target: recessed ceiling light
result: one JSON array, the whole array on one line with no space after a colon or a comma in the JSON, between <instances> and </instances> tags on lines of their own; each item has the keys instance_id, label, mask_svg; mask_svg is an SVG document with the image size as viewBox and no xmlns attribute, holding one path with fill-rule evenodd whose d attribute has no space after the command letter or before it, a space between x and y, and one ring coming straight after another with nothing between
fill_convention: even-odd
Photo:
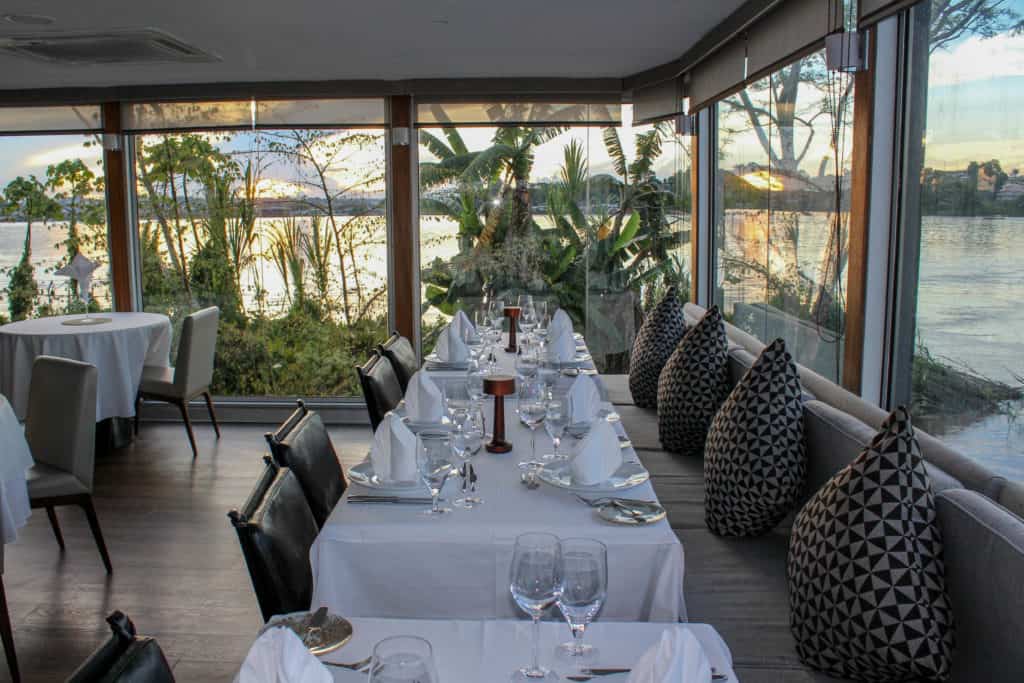
<instances>
[{"instance_id":1,"label":"recessed ceiling light","mask_svg":"<svg viewBox=\"0 0 1024 683\"><path fill-rule=\"evenodd\" d=\"M22 25L44 26L53 24L56 20L52 17L44 15L28 14L6 14L2 17L5 22L13 24Z\"/></svg>"},{"instance_id":2,"label":"recessed ceiling light","mask_svg":"<svg viewBox=\"0 0 1024 683\"><path fill-rule=\"evenodd\" d=\"M443 25L447 25L449 24L449 20L445 18L438 18L440 19L436 19L432 20L432 23L437 24Z\"/></svg>"}]
</instances>

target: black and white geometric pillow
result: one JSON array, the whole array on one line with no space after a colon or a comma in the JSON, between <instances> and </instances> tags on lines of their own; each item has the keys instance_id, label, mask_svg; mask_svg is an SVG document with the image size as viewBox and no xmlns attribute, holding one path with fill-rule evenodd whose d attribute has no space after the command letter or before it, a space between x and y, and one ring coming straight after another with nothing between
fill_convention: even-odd
<instances>
[{"instance_id":1,"label":"black and white geometric pillow","mask_svg":"<svg viewBox=\"0 0 1024 683\"><path fill-rule=\"evenodd\" d=\"M945 587L942 536L936 522L934 494L907 411L901 407L891 414L869 446L854 461L821 487L797 516L790 543L788 569L792 630L800 658L808 665L831 675L865 681L902 681L913 678L943 680L949 677L954 640L953 615Z\"/></svg>"},{"instance_id":2,"label":"black and white geometric pillow","mask_svg":"<svg viewBox=\"0 0 1024 683\"><path fill-rule=\"evenodd\" d=\"M652 408L656 406L660 372L686 331L686 326L682 303L678 299L676 287L672 286L663 298L644 320L634 341L630 358L629 377L629 387L635 406Z\"/></svg>"},{"instance_id":3,"label":"black and white geometric pillow","mask_svg":"<svg viewBox=\"0 0 1024 683\"><path fill-rule=\"evenodd\" d=\"M800 382L795 365L781 338L766 347L734 388L712 422L705 449L705 520L710 531L723 536L753 536L767 533L786 516L797 500L803 487L806 473L806 463Z\"/></svg>"},{"instance_id":4,"label":"black and white geometric pillow","mask_svg":"<svg viewBox=\"0 0 1024 683\"><path fill-rule=\"evenodd\" d=\"M668 452L699 457L703 454L708 431L712 420L728 393L728 344L722 317L716 305L709 309L698 323L689 329L662 369L658 385L657 406L659 435L662 446Z\"/></svg>"}]
</instances>

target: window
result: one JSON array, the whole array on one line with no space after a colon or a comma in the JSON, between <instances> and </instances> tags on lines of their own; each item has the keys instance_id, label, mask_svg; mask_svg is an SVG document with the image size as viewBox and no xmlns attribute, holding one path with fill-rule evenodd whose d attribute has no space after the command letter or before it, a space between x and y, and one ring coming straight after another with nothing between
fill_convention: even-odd
<instances>
[{"instance_id":1,"label":"window","mask_svg":"<svg viewBox=\"0 0 1024 683\"><path fill-rule=\"evenodd\" d=\"M717 169L715 175L715 287L714 298L727 320L765 342L781 337L796 360L836 382L841 382L848 237L849 162L852 133L853 80L850 76L826 71L823 53L815 53L780 69L717 104Z\"/></svg>"},{"instance_id":2,"label":"window","mask_svg":"<svg viewBox=\"0 0 1024 683\"><path fill-rule=\"evenodd\" d=\"M623 107L623 121L617 122L605 106L597 117L592 106L576 119L588 122L553 126L550 118L568 119L568 105L552 105L547 116L535 116L542 106L531 109L533 123L515 125L509 121L522 113L523 104L486 106L490 119L506 125L466 125L438 127L435 122L453 120L448 112L420 118L430 125L420 129L420 245L423 347L429 350L439 329L459 307L472 311L484 297L509 297L528 292L566 309L584 332L601 372L623 373L628 370L629 352L644 308L656 302L671 283L680 286L683 299L689 296L690 170L689 139L676 136L671 122L632 127L630 107ZM459 112L485 109L463 104Z\"/></svg>"},{"instance_id":3,"label":"window","mask_svg":"<svg viewBox=\"0 0 1024 683\"><path fill-rule=\"evenodd\" d=\"M222 311L213 392L223 396L357 396L360 392L353 366L361 362L388 332L384 102L360 100L350 108L321 101L286 103L228 103L180 105L154 112L155 105L125 118L141 128L162 128L175 121L186 121L190 129L139 133L133 137L143 302L145 310L169 314L176 323L195 309L216 304Z\"/></svg>"},{"instance_id":4,"label":"window","mask_svg":"<svg viewBox=\"0 0 1024 683\"><path fill-rule=\"evenodd\" d=\"M908 283L917 293L912 325L916 332L911 373L900 378L906 384L917 423L1005 476L1024 480L1024 427L1018 418L1024 406L1024 307L1024 174L1024 127L1017 112L1024 106L1024 38L1018 30L1024 18L1024 1L982 2L980 8L936 0L918 5L914 11L915 49L921 64L927 64L927 78L913 78L913 99L920 104L919 167L911 172L920 179L919 195L903 229L918 252L917 281Z\"/></svg>"},{"instance_id":5,"label":"window","mask_svg":"<svg viewBox=\"0 0 1024 683\"><path fill-rule=\"evenodd\" d=\"M30 134L33 127L45 126L48 131L83 130L99 127L99 110L92 107L48 107L39 109L9 109L4 111L0 126L6 132L19 132L0 137L0 210L0 322L79 312L109 310L111 303L102 150L95 136L76 132L53 134ZM55 272L70 262L78 253L99 264L88 292L80 292L76 281Z\"/></svg>"}]
</instances>

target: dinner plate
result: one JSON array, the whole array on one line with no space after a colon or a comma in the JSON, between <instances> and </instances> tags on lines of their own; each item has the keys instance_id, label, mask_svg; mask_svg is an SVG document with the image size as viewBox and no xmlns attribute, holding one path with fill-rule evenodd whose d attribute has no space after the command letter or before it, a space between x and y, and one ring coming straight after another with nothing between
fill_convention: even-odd
<instances>
[{"instance_id":1,"label":"dinner plate","mask_svg":"<svg viewBox=\"0 0 1024 683\"><path fill-rule=\"evenodd\" d=\"M582 365L591 361L593 357L588 353L577 353L575 357L568 361L554 361L549 359L546 362L549 366L560 369L565 368L578 368Z\"/></svg>"},{"instance_id":2,"label":"dinner plate","mask_svg":"<svg viewBox=\"0 0 1024 683\"><path fill-rule=\"evenodd\" d=\"M453 362L443 361L435 354L429 354L424 360L425 367L429 370L468 370L469 365L469 361Z\"/></svg>"},{"instance_id":3,"label":"dinner plate","mask_svg":"<svg viewBox=\"0 0 1024 683\"><path fill-rule=\"evenodd\" d=\"M650 477L649 472L638 462L624 462L607 481L593 485L573 484L571 473L571 463L567 461L559 461L551 463L547 463L536 472L538 479L552 486L580 493L607 493L632 488L648 481Z\"/></svg>"},{"instance_id":4,"label":"dinner plate","mask_svg":"<svg viewBox=\"0 0 1024 683\"><path fill-rule=\"evenodd\" d=\"M260 635L271 628L280 627L287 628L295 633L306 645L311 654L315 656L320 656L336 650L348 642L352 637L354 629L351 623L342 617L328 613L324 625L317 630L310 631L309 624L312 614L308 612L296 612L285 615L276 616L259 631Z\"/></svg>"},{"instance_id":5,"label":"dinner plate","mask_svg":"<svg viewBox=\"0 0 1024 683\"><path fill-rule=\"evenodd\" d=\"M597 515L609 522L636 526L650 524L666 518L666 511L660 504L646 501L633 501L623 500L619 502L611 501L602 505L597 508Z\"/></svg>"},{"instance_id":6,"label":"dinner plate","mask_svg":"<svg viewBox=\"0 0 1024 683\"><path fill-rule=\"evenodd\" d=\"M404 415L400 418L406 426L414 433L418 433L426 431L441 431L446 432L451 431L451 423L448 417L443 417L441 423L432 423L416 422L411 420L408 415Z\"/></svg>"},{"instance_id":7,"label":"dinner plate","mask_svg":"<svg viewBox=\"0 0 1024 683\"><path fill-rule=\"evenodd\" d=\"M420 494L428 490L421 481L391 481L383 480L374 473L372 460L368 458L362 462L350 468L348 472L350 482L381 492L382 494L399 495L414 493Z\"/></svg>"}]
</instances>

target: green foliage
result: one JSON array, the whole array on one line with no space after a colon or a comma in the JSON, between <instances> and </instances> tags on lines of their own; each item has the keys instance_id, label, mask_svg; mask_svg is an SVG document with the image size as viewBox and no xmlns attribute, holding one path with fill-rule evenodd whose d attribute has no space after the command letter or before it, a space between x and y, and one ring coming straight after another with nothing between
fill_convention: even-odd
<instances>
[{"instance_id":1,"label":"green foliage","mask_svg":"<svg viewBox=\"0 0 1024 683\"><path fill-rule=\"evenodd\" d=\"M18 176L7 185L3 194L3 214L7 217L16 218L26 222L26 233L22 255L17 265L8 271L9 281L7 287L9 313L12 320L21 320L32 315L38 290L32 262L32 226L34 222L44 222L61 217L61 206L48 194L46 186L33 175L28 178Z\"/></svg>"}]
</instances>

